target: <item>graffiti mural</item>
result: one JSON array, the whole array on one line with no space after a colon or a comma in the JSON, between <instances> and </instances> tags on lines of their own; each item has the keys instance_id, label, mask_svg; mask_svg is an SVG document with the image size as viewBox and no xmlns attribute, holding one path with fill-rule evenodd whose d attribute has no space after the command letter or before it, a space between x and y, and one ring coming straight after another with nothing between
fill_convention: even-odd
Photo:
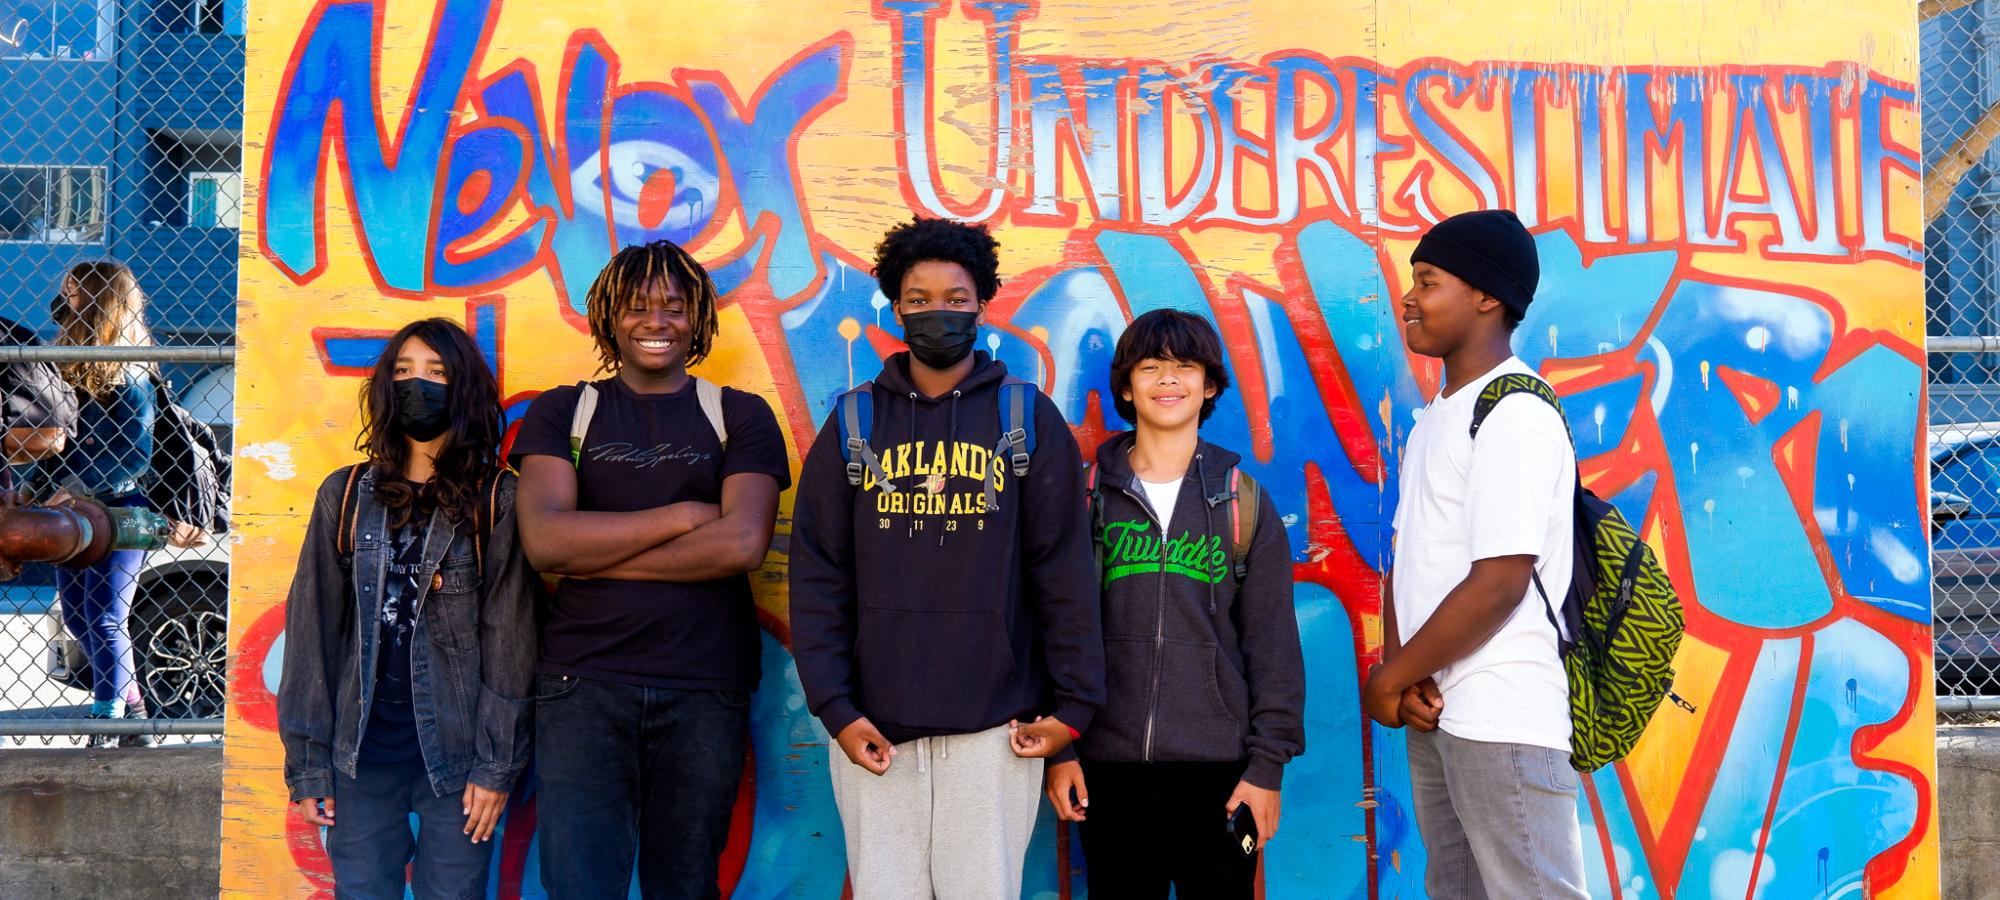
<instances>
[{"instance_id":1,"label":"graffiti mural","mask_svg":"<svg viewBox=\"0 0 2000 900\"><path fill-rule=\"evenodd\" d=\"M1241 450L1290 530L1309 686L1308 752L1290 767L1284 828L1262 862L1267 897L1420 897L1424 852L1415 835L1401 735L1365 722L1356 693L1381 640L1380 597L1400 450L1440 372L1403 350L1394 309L1416 238L1429 223L1467 208L1510 206L1536 231L1545 275L1517 347L1564 395L1588 485L1620 506L1662 556L1689 610L1677 690L1695 709L1665 708L1630 759L1594 774L1577 799L1594 897L1931 897L1937 889L1927 535L1919 460L1923 374L1914 25L1905 4L1631 3L1575 23L1575 4L1528 0L1497 18L1437 0L1331 10L1322 4L900 0L811 5L504 4L496 0L324 0L298 9L259 9L251 27L240 367L243 542L234 578L223 890L231 895L332 895L319 835L286 812L273 698L284 638L282 600L319 474L351 460L358 378L394 327L419 315L461 315L499 373L511 421L540 389L592 375L583 289L618 246L665 237L696 250L726 295L720 347L701 374L766 396L797 453L843 391L901 345L865 261L882 229L913 214L987 221L1002 241L1004 282L982 345L1055 398L1087 448L1124 425L1105 397L1112 343L1132 316L1166 306L1209 315L1225 337L1234 380L1207 434ZM725 881L736 897L842 897L845 871L820 725L808 715L789 655L783 523L757 591L767 658ZM531 786L514 795L495 856L497 897L540 896ZM1083 862L1074 836L1045 813L1027 868L1030 896L1078 896Z\"/></svg>"}]
</instances>

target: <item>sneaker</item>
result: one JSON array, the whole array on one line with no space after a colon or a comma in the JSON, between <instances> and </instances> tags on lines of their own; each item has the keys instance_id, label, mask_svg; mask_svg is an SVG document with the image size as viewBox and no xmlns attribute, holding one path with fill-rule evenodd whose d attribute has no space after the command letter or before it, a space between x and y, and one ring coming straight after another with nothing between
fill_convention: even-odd
<instances>
[{"instance_id":1,"label":"sneaker","mask_svg":"<svg viewBox=\"0 0 2000 900\"><path fill-rule=\"evenodd\" d=\"M123 717L127 711L125 702L118 700L93 701L86 715L92 719L115 719ZM92 748L101 748L117 745L116 735L94 734L87 737L86 746Z\"/></svg>"},{"instance_id":2,"label":"sneaker","mask_svg":"<svg viewBox=\"0 0 2000 900\"><path fill-rule=\"evenodd\" d=\"M125 734L117 736L117 746L122 748L137 747L150 747L157 744L158 736L151 734ZM122 718L131 719L145 719L149 717L145 702L141 699L136 699L127 703Z\"/></svg>"}]
</instances>

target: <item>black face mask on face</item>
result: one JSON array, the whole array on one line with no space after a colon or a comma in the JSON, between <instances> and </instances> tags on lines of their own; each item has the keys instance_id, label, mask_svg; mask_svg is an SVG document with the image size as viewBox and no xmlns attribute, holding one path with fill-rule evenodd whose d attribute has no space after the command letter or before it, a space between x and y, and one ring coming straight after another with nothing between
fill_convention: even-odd
<instances>
[{"instance_id":1,"label":"black face mask on face","mask_svg":"<svg viewBox=\"0 0 2000 900\"><path fill-rule=\"evenodd\" d=\"M417 377L411 377L394 382L395 421L399 429L407 436L419 442L430 441L442 435L450 426L447 385Z\"/></svg>"},{"instance_id":2,"label":"black face mask on face","mask_svg":"<svg viewBox=\"0 0 2000 900\"><path fill-rule=\"evenodd\" d=\"M976 312L954 311L937 311L904 316L903 321L904 338L915 359L932 369L943 370L958 364L971 352L977 337L978 321Z\"/></svg>"}]
</instances>

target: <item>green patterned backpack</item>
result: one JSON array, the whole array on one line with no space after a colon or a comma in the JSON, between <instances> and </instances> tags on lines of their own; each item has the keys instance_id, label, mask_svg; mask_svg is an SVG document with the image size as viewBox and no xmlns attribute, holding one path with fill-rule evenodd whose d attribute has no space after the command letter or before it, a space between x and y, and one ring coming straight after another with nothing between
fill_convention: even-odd
<instances>
[{"instance_id":1,"label":"green patterned backpack","mask_svg":"<svg viewBox=\"0 0 2000 900\"><path fill-rule=\"evenodd\" d=\"M1684 631L1683 609L1665 572L1652 551L1616 507L1583 488L1579 472L1574 502L1574 547L1573 576L1561 610L1564 627L1558 627L1559 641L1570 693L1573 768L1586 774L1629 754L1665 697L1689 713L1696 709L1673 692L1673 662ZM1531 394L1550 404L1561 417L1563 408L1552 387L1532 374L1508 373L1491 380L1477 398L1470 428L1475 440L1484 419L1500 401L1515 394ZM1556 612L1537 572L1533 579L1552 627L1557 623Z\"/></svg>"}]
</instances>

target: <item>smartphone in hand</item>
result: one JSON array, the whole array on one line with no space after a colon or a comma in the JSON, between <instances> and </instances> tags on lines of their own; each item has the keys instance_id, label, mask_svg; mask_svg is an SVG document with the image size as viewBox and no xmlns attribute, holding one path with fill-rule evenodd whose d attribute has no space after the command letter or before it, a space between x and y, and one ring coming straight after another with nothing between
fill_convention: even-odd
<instances>
[{"instance_id":1,"label":"smartphone in hand","mask_svg":"<svg viewBox=\"0 0 2000 900\"><path fill-rule=\"evenodd\" d=\"M1226 829L1235 848L1245 857L1253 856L1257 849L1259 836L1256 823L1248 804L1239 804L1227 820Z\"/></svg>"}]
</instances>

